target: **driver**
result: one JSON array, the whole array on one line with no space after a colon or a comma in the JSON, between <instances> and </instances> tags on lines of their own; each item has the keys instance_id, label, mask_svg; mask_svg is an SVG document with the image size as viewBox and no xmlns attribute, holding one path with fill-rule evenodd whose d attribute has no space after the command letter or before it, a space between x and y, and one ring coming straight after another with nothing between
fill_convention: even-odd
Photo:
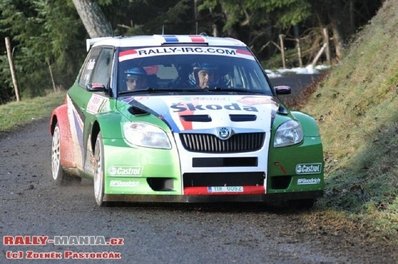
<instances>
[{"instance_id":1,"label":"driver","mask_svg":"<svg viewBox=\"0 0 398 264\"><path fill-rule=\"evenodd\" d=\"M147 77L146 73L144 69L140 67L135 67L125 71L126 77L126 81L127 91L132 91L136 90L145 89L147 86Z\"/></svg>"},{"instance_id":2,"label":"driver","mask_svg":"<svg viewBox=\"0 0 398 264\"><path fill-rule=\"evenodd\" d=\"M189 77L190 81L191 84L201 89L210 88L208 87L213 86L215 85L216 73L216 67L207 63L202 63L204 64L200 64L193 66L193 71Z\"/></svg>"}]
</instances>

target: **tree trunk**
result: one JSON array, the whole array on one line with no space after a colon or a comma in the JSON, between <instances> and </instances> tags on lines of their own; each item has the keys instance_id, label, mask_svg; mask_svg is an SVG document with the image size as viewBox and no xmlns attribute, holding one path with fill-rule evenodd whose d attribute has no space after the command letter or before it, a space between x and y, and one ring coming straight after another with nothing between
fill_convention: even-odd
<instances>
[{"instance_id":1,"label":"tree trunk","mask_svg":"<svg viewBox=\"0 0 398 264\"><path fill-rule=\"evenodd\" d=\"M336 56L337 60L341 60L343 56L343 39L341 35L341 33L338 26L337 27L337 23L333 20L331 23L331 27L333 34L333 41L335 48Z\"/></svg>"},{"instance_id":2,"label":"tree trunk","mask_svg":"<svg viewBox=\"0 0 398 264\"><path fill-rule=\"evenodd\" d=\"M112 28L109 22L98 5L95 1L87 0L73 0L76 9L84 25L87 32L91 38L110 36L112 36Z\"/></svg>"},{"instance_id":3,"label":"tree trunk","mask_svg":"<svg viewBox=\"0 0 398 264\"><path fill-rule=\"evenodd\" d=\"M18 102L20 101L20 97L19 93L18 84L15 71L15 66L13 61L11 45L10 39L7 36L5 39L7 54L8 59L10 68L11 75L12 77L12 81L14 88L16 99L17 103Z\"/></svg>"}]
</instances>

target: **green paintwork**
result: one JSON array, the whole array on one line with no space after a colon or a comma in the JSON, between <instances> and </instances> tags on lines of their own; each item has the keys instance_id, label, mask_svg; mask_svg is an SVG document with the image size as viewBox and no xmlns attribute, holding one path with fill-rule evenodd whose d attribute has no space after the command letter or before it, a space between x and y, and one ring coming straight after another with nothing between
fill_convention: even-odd
<instances>
[{"instance_id":1,"label":"green paintwork","mask_svg":"<svg viewBox=\"0 0 398 264\"><path fill-rule=\"evenodd\" d=\"M228 101L217 103L222 97L217 95L214 103L206 98L208 94L185 93L178 91L168 94L162 92L162 96L178 96L180 100L189 105L186 109L181 105L177 105L181 101L165 100L157 105L156 97L151 97L152 92L126 95L118 94L115 82L112 87L113 97L106 93L110 91L95 91L96 87L102 88L93 84L90 90L80 86L79 77L68 92L68 96L73 99L73 121L78 139L74 139L73 150L77 150L77 169L83 176L94 177L95 163L93 151L98 133L101 132L103 150L104 195L132 195L180 197L184 196L182 170L186 168L181 162L190 162L194 160L183 156L189 151L176 148L178 144L183 144L174 138L180 130L197 129L184 123L188 128L175 128L177 120L183 122L176 110L185 111L190 114L205 116L207 110L214 112L220 109L231 111L240 109L227 109L233 102ZM256 104L263 105L267 115L256 115L259 124L272 124L267 161L262 160L257 167L247 165L247 175L266 175L265 194L262 188L262 178L255 183L246 187L261 191L242 194L237 192L212 194L206 187L211 187L211 180L205 179L208 186L198 185L186 188L186 193L197 187L190 195L195 196L244 196L248 194L262 198L270 194L297 194L303 192L309 193L310 198L315 198L324 190L324 167L322 143L319 129L314 118L298 111L275 113L279 106L272 97L271 91L264 94L264 98L255 93L250 94L245 91L244 95L231 95L231 101L240 96L240 104L255 108ZM171 149L161 149L133 146L126 142L123 133L124 123L139 122L154 125L164 131L171 142ZM275 132L281 124L292 119L297 121L302 125L304 137L303 141L295 145L277 148L273 147ZM128 111L132 105L122 100L132 98L138 98L135 103L156 111L158 115L147 113L134 115ZM212 170L213 166L205 167L193 166L186 171L190 174L213 173L220 172L220 168ZM269 127L257 127L248 123L240 123L236 126L240 129L257 129L268 133ZM96 62L90 58L95 55L89 54L86 64L86 70L94 66ZM241 178L235 183L233 178L227 178L229 182L245 185L246 178ZM113 54L113 61L118 64L118 53L108 49L109 54ZM222 162L228 163L228 158L240 158L239 153L230 154ZM81 81L88 81L91 77L82 70ZM266 152L263 148L257 152L260 159L265 159ZM229 177L235 173L229 163L228 168L230 174L225 174L221 177ZM199 159L208 156L218 158L216 153L198 155ZM108 72L116 80L118 67L114 67L112 73ZM210 124L215 128L229 123L217 120L221 123ZM195 95L209 105L202 106L200 102L196 103ZM271 123L270 114L276 114ZM256 113L241 112L240 115ZM142 95L148 97L143 99L139 100ZM269 85L264 78L264 85ZM99 84L109 83L105 80ZM150 101L146 106L144 100ZM100 76L104 76L102 70ZM247 152L243 156L248 157Z\"/></svg>"},{"instance_id":2,"label":"green paintwork","mask_svg":"<svg viewBox=\"0 0 398 264\"><path fill-rule=\"evenodd\" d=\"M274 123L269 153L269 162L267 182L267 193L280 193L323 190L324 188L324 180L323 169L324 165L322 144L318 128L315 121L311 116L298 112L292 112L290 116L277 116ZM291 118L293 118L301 123L304 131L304 139L302 143L291 146L279 148L274 148L272 144L276 128L284 122ZM321 173L313 174L300 175L296 173L296 168L297 164L316 164L319 163L322 165ZM287 188L272 188L271 181L277 177L290 177L290 182ZM319 179L319 183L317 184L298 185L298 179L315 179Z\"/></svg>"}]
</instances>

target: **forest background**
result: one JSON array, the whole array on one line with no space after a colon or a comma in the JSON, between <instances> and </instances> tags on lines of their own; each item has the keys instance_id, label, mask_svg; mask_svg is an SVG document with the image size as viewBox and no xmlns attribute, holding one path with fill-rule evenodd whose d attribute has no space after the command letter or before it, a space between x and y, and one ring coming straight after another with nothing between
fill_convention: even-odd
<instances>
[{"instance_id":1,"label":"forest background","mask_svg":"<svg viewBox=\"0 0 398 264\"><path fill-rule=\"evenodd\" d=\"M12 52L21 98L40 96L53 89L67 89L74 81L86 54L85 39L92 37L83 23L82 11L79 6L89 5L103 18L102 25L108 25L112 35L171 34L204 34L216 36L227 36L239 39L246 43L260 60L264 68L277 68L282 66L280 55L280 36L284 36L284 50L286 54L286 67L298 67L299 61L296 51L298 39L300 43L303 64L309 64L314 58L325 41L323 31L327 30L329 36L331 57L330 64L338 63L344 56L345 49L355 35L376 13L385 0L167 0L97 0L0 0L0 36L2 40L7 37L11 40ZM15 100L15 96L6 52L5 41L0 42L0 104Z\"/></svg>"}]
</instances>

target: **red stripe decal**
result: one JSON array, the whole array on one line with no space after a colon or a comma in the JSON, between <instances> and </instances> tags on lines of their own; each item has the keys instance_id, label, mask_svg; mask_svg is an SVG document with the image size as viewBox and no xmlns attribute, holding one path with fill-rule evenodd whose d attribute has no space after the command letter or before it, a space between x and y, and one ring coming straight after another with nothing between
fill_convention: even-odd
<instances>
[{"instance_id":1,"label":"red stripe decal","mask_svg":"<svg viewBox=\"0 0 398 264\"><path fill-rule=\"evenodd\" d=\"M125 50L127 51L122 51L119 53L119 57L125 56L128 55L136 54L138 52L135 50Z\"/></svg>"},{"instance_id":2,"label":"red stripe decal","mask_svg":"<svg viewBox=\"0 0 398 264\"><path fill-rule=\"evenodd\" d=\"M205 40L202 36L194 35L190 35L192 36L188 36L191 38L192 42L200 43L204 43L205 41Z\"/></svg>"},{"instance_id":3,"label":"red stripe decal","mask_svg":"<svg viewBox=\"0 0 398 264\"><path fill-rule=\"evenodd\" d=\"M264 186L243 186L243 192L210 192L208 191L208 187L188 187L184 188L184 195L250 195L265 194L265 191Z\"/></svg>"},{"instance_id":4,"label":"red stripe decal","mask_svg":"<svg viewBox=\"0 0 398 264\"><path fill-rule=\"evenodd\" d=\"M193 129L193 125L191 121L185 121L183 117L180 116L183 115L192 115L193 113L192 111L186 110L184 111L179 113L179 118L182 125L185 131L186 130L191 130Z\"/></svg>"},{"instance_id":5,"label":"red stripe decal","mask_svg":"<svg viewBox=\"0 0 398 264\"><path fill-rule=\"evenodd\" d=\"M243 49L238 49L235 51L239 54L249 55L252 56L251 52L247 50Z\"/></svg>"}]
</instances>

